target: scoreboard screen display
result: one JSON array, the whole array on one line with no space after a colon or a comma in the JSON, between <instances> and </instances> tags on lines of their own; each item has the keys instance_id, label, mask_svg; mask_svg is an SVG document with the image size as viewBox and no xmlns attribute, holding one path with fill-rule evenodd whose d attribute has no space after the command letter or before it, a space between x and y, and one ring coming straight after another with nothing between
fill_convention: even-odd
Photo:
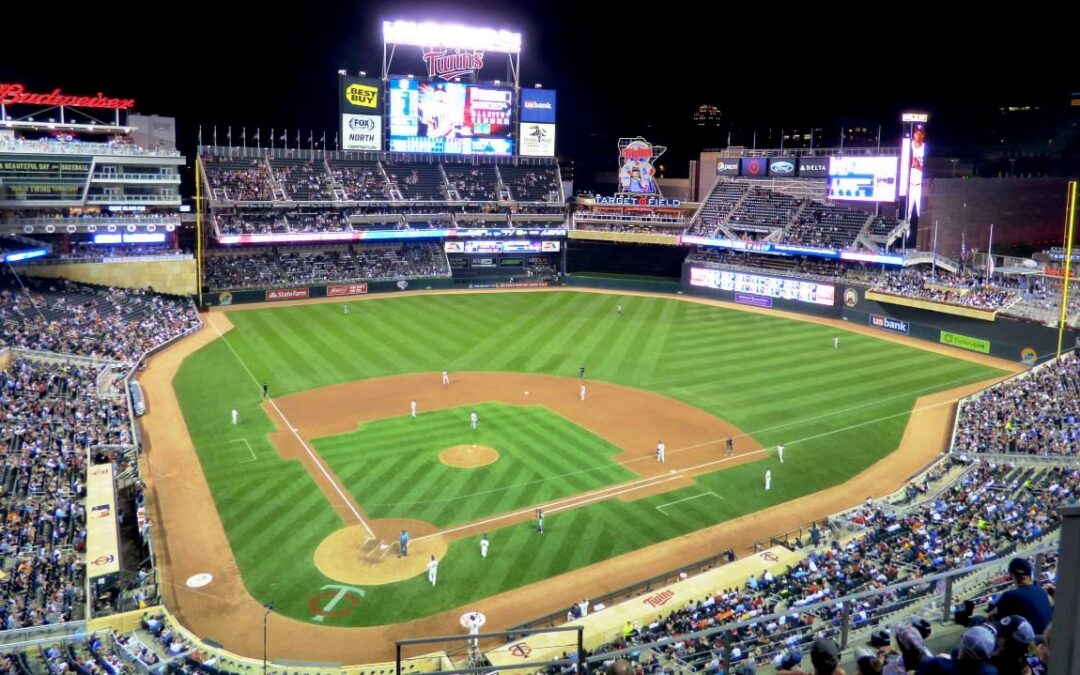
<instances>
[{"instance_id":1,"label":"scoreboard screen display","mask_svg":"<svg viewBox=\"0 0 1080 675\"><path fill-rule=\"evenodd\" d=\"M711 268L691 267L690 284L694 286L807 303L832 306L835 298L835 287L831 285L807 281L740 273Z\"/></svg>"},{"instance_id":2,"label":"scoreboard screen display","mask_svg":"<svg viewBox=\"0 0 1080 675\"><path fill-rule=\"evenodd\" d=\"M828 198L834 200L842 200L876 202L893 202L897 199L898 181L898 157L831 157L829 164Z\"/></svg>"},{"instance_id":3,"label":"scoreboard screen display","mask_svg":"<svg viewBox=\"0 0 1080 675\"><path fill-rule=\"evenodd\" d=\"M387 99L389 103L389 134L391 151L451 154L512 155L514 150L513 137L513 93L512 89L451 82L443 83L420 82L414 79L396 79L390 81Z\"/></svg>"}]
</instances>

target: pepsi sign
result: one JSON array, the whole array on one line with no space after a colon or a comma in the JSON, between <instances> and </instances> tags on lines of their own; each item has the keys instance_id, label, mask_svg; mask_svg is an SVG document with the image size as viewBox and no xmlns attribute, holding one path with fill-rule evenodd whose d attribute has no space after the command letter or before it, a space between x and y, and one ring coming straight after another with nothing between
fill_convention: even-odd
<instances>
[{"instance_id":1,"label":"pepsi sign","mask_svg":"<svg viewBox=\"0 0 1080 675\"><path fill-rule=\"evenodd\" d=\"M722 158L717 160L716 169L716 175L721 176L739 176L739 161L736 159L726 159Z\"/></svg>"}]
</instances>

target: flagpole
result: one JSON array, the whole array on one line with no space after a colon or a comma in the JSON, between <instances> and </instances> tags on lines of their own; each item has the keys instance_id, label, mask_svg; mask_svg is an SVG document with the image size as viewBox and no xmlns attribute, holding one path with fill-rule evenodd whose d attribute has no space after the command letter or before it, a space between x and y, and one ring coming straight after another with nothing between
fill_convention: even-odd
<instances>
[{"instance_id":1,"label":"flagpole","mask_svg":"<svg viewBox=\"0 0 1080 675\"><path fill-rule=\"evenodd\" d=\"M1059 322L1059 332L1056 356L1061 356L1065 326L1066 327L1070 282L1072 254L1072 246L1077 206L1077 197L1078 181L1069 181L1068 187L1066 240L1065 245L1065 258L1063 291L1061 303L1061 312Z\"/></svg>"},{"instance_id":2,"label":"flagpole","mask_svg":"<svg viewBox=\"0 0 1080 675\"><path fill-rule=\"evenodd\" d=\"M937 266L938 234L938 222L936 219L934 223L933 246L933 278L936 283Z\"/></svg>"}]
</instances>

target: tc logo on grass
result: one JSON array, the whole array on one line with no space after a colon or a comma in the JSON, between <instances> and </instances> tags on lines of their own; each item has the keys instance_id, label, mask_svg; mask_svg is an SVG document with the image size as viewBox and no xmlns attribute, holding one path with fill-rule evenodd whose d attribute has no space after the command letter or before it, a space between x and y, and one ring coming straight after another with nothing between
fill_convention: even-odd
<instances>
[{"instance_id":1,"label":"tc logo on grass","mask_svg":"<svg viewBox=\"0 0 1080 675\"><path fill-rule=\"evenodd\" d=\"M312 621L321 622L327 617L341 617L352 613L365 593L363 589L356 587L334 584L329 584L321 587L323 591L312 596L308 599L308 607L314 615ZM335 609L344 601L345 606L340 609ZM326 604L321 606L325 600Z\"/></svg>"}]
</instances>

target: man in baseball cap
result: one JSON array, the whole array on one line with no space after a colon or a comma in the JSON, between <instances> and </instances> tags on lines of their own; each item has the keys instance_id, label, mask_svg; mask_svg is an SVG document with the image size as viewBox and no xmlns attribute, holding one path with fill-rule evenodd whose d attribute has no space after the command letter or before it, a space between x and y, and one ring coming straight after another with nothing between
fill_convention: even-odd
<instances>
[{"instance_id":1,"label":"man in baseball cap","mask_svg":"<svg viewBox=\"0 0 1080 675\"><path fill-rule=\"evenodd\" d=\"M995 618L1019 615L1029 622L1036 635L1042 635L1053 616L1053 607L1045 590L1038 586L1033 579L1034 572L1032 564L1027 558L1017 557L1011 560L1008 566L1008 570L1015 584L1014 588L1002 594L989 617Z\"/></svg>"},{"instance_id":2,"label":"man in baseball cap","mask_svg":"<svg viewBox=\"0 0 1080 675\"><path fill-rule=\"evenodd\" d=\"M999 675L1021 675L1029 667L1026 658L1035 639L1035 634L1029 622L1021 616L1013 615L1004 618L994 626L997 640L996 648L990 660L998 670Z\"/></svg>"},{"instance_id":3,"label":"man in baseball cap","mask_svg":"<svg viewBox=\"0 0 1080 675\"><path fill-rule=\"evenodd\" d=\"M843 675L843 671L839 671L840 653L840 648L834 640L827 638L816 638L813 643L810 654L812 664L816 675Z\"/></svg>"},{"instance_id":4,"label":"man in baseball cap","mask_svg":"<svg viewBox=\"0 0 1080 675\"><path fill-rule=\"evenodd\" d=\"M952 658L940 657L929 659L922 664L917 671L917 675L997 675L997 670L988 662L996 646L994 633L984 625L966 629Z\"/></svg>"}]
</instances>

